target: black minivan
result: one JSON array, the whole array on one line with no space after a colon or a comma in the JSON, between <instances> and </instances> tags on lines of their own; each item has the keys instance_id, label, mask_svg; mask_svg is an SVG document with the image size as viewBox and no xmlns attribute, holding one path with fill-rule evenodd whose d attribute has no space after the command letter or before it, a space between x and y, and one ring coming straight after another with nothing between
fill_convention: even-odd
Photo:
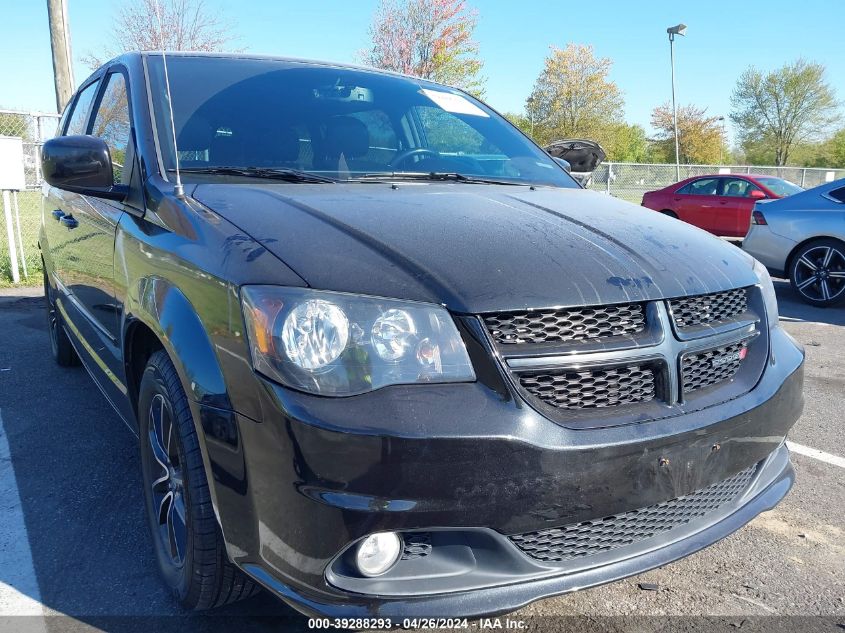
<instances>
[{"instance_id":1,"label":"black minivan","mask_svg":"<svg viewBox=\"0 0 845 633\"><path fill-rule=\"evenodd\" d=\"M138 439L148 521L161 574L185 608L205 609L248 596L261 586L309 615L379 618L394 625L412 616L474 616L511 611L536 599L608 582L681 558L726 536L785 497L794 479L784 438L802 410L803 350L780 328L773 286L764 267L735 247L690 226L579 186L563 167L492 109L459 90L411 77L342 65L252 56L134 53L112 60L84 82L63 114L59 134L43 146L44 211L41 238L53 355L61 366L80 362Z\"/></svg>"}]
</instances>

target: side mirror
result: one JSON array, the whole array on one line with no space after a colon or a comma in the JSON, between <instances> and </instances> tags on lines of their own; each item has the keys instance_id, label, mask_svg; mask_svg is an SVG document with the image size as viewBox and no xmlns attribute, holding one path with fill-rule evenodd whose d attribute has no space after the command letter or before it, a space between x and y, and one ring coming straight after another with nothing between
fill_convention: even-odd
<instances>
[{"instance_id":1,"label":"side mirror","mask_svg":"<svg viewBox=\"0 0 845 633\"><path fill-rule=\"evenodd\" d=\"M553 156L553 160L561 166L567 173L571 173L571 164L566 160L562 158L554 157Z\"/></svg>"},{"instance_id":2,"label":"side mirror","mask_svg":"<svg viewBox=\"0 0 845 633\"><path fill-rule=\"evenodd\" d=\"M766 194L761 190L757 189L753 189L749 194L750 198L757 200L761 200L767 198Z\"/></svg>"},{"instance_id":3,"label":"side mirror","mask_svg":"<svg viewBox=\"0 0 845 633\"><path fill-rule=\"evenodd\" d=\"M61 189L85 195L115 200L124 200L128 193L128 187L124 185L114 185L114 180L112 163L108 147L102 139L96 137L79 135L57 137L45 142L42 148L42 171L44 179L51 185Z\"/></svg>"}]
</instances>

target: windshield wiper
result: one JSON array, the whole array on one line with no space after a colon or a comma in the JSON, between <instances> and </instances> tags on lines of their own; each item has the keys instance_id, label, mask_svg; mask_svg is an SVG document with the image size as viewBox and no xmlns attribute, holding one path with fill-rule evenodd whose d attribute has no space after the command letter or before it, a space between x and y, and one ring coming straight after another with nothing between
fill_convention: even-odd
<instances>
[{"instance_id":1,"label":"windshield wiper","mask_svg":"<svg viewBox=\"0 0 845 633\"><path fill-rule=\"evenodd\" d=\"M496 179L492 178L471 176L456 172L386 172L382 173L371 173L351 178L350 181L376 182L395 180L419 180L448 181L472 184L530 185L532 183L527 183Z\"/></svg>"},{"instance_id":2,"label":"windshield wiper","mask_svg":"<svg viewBox=\"0 0 845 633\"><path fill-rule=\"evenodd\" d=\"M239 176L280 180L288 182L311 183L334 183L339 182L332 178L309 172L294 169L282 168L244 167L210 166L208 167L187 167L179 169L183 173L189 173L223 175ZM167 171L175 171L171 169Z\"/></svg>"}]
</instances>

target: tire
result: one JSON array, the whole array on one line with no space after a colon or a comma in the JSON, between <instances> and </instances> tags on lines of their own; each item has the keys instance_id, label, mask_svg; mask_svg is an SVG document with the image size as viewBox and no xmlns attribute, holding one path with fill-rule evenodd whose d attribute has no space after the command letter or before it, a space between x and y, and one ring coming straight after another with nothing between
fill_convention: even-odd
<instances>
[{"instance_id":1,"label":"tire","mask_svg":"<svg viewBox=\"0 0 845 633\"><path fill-rule=\"evenodd\" d=\"M231 564L227 557L221 532L214 512L197 435L187 398L172 362L164 350L158 350L150 356L140 383L138 405L141 462L146 512L156 558L163 580L185 609L203 610L231 603L255 594L258 590L257 585Z\"/></svg>"},{"instance_id":2,"label":"tire","mask_svg":"<svg viewBox=\"0 0 845 633\"><path fill-rule=\"evenodd\" d=\"M790 259L789 276L791 285L803 302L819 307L830 307L838 304L845 300L845 243L835 239L825 238L812 241L802 246Z\"/></svg>"},{"instance_id":3,"label":"tire","mask_svg":"<svg viewBox=\"0 0 845 633\"><path fill-rule=\"evenodd\" d=\"M62 316L56 305L55 296L48 279L48 275L45 267L43 276L47 323L51 346L51 352L54 360L60 367L71 367L80 365L80 360L72 344L64 327Z\"/></svg>"},{"instance_id":4,"label":"tire","mask_svg":"<svg viewBox=\"0 0 845 633\"><path fill-rule=\"evenodd\" d=\"M668 217L675 218L673 219L678 219L678 215L673 211L669 210L661 210L660 213Z\"/></svg>"}]
</instances>

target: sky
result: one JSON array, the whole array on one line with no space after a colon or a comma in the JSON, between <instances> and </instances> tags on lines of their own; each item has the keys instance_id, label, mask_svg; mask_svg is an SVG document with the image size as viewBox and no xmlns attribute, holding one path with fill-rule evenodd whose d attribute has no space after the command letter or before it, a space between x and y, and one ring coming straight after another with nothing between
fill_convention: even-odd
<instances>
[{"instance_id":1,"label":"sky","mask_svg":"<svg viewBox=\"0 0 845 633\"><path fill-rule=\"evenodd\" d=\"M485 100L500 112L521 112L551 45L563 47L570 42L593 45L596 55L613 60L610 76L624 92L627 120L649 129L652 108L672 99L667 27L682 22L688 25L687 35L676 39L676 85L678 105L695 104L714 116L727 116L730 111L730 95L741 72L750 65L769 70L801 57L826 64L828 80L845 100L845 44L837 28L824 27L845 23L845 3L838 0L768 0L764 2L710 0L706 2L601 0L590 2L546 0L467 0L479 13L475 34L487 79ZM207 0L208 7L234 21L238 42L247 52L355 63L358 52L367 47L367 32L377 0ZM6 22L0 42L0 107L51 112L56 108L45 0L0 0L0 13ZM107 33L119 0L67 0L76 84L91 72L79 60L88 52L99 52L111 40Z\"/></svg>"}]
</instances>

